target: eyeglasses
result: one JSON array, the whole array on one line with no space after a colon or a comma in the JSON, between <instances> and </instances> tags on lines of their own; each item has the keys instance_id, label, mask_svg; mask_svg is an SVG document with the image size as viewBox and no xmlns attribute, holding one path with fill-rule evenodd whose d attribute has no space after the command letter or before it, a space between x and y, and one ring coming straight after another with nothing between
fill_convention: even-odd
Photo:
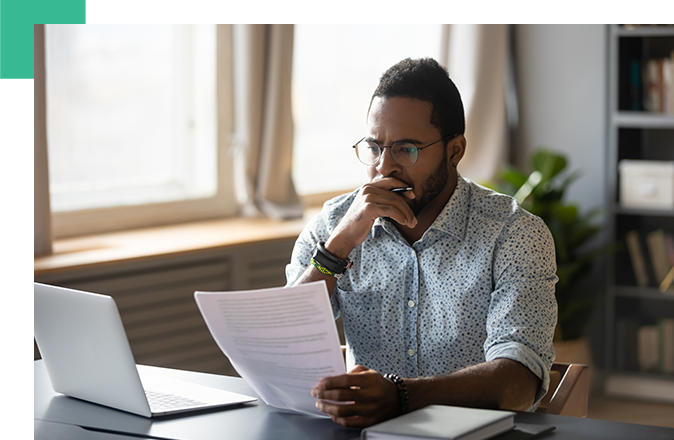
<instances>
[{"instance_id":1,"label":"eyeglasses","mask_svg":"<svg viewBox=\"0 0 674 440\"><path fill-rule=\"evenodd\" d=\"M400 165L406 167L412 166L417 162L419 155L419 151L443 141L456 137L458 135L451 135L424 146L418 148L415 144L408 142L396 142L389 146L382 146L372 141L368 141L363 138L359 142L353 146L360 162L367 166L374 166L379 162L385 148L390 148L393 159Z\"/></svg>"}]
</instances>

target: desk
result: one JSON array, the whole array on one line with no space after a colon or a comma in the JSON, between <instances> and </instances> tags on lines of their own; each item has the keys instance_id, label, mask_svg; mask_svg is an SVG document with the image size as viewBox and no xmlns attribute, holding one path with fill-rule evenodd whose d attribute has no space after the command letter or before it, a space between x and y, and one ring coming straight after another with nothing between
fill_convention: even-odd
<instances>
[{"instance_id":1,"label":"desk","mask_svg":"<svg viewBox=\"0 0 674 440\"><path fill-rule=\"evenodd\" d=\"M333 423L330 419L286 412L266 405L262 400L235 408L215 410L150 419L78 400L55 393L52 389L42 360L34 362L34 415L35 423L34 440L67 438L71 440L124 440L139 439L206 440L227 438L233 440L286 440L319 439L350 440L359 438L360 430L345 428ZM540 438L555 440L674 440L674 429L668 428L523 412L518 412L515 419L516 423L555 425L556 430ZM242 379L238 378L144 366L140 369L160 370L161 374L253 396L258 396Z\"/></svg>"}]
</instances>

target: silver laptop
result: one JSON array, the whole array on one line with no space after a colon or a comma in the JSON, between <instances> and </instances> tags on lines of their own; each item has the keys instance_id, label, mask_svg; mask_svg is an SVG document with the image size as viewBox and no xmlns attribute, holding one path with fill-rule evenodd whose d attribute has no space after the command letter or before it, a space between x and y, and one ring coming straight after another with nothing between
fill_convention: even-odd
<instances>
[{"instance_id":1,"label":"silver laptop","mask_svg":"<svg viewBox=\"0 0 674 440\"><path fill-rule=\"evenodd\" d=\"M34 282L34 334L54 391L73 397L148 417L222 406L236 405L257 400L252 397L161 376L151 376L138 370L114 299L109 296L41 284Z\"/></svg>"}]
</instances>

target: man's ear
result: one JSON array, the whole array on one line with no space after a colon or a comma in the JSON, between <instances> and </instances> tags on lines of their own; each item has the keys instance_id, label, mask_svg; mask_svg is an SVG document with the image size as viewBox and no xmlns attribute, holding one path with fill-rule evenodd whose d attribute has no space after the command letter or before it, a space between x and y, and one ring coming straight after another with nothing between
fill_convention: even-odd
<instances>
[{"instance_id":1,"label":"man's ear","mask_svg":"<svg viewBox=\"0 0 674 440\"><path fill-rule=\"evenodd\" d=\"M459 135L451 140L448 146L449 150L448 152L450 157L449 160L450 164L455 167L461 160L465 154L466 146L466 140L463 135Z\"/></svg>"}]
</instances>

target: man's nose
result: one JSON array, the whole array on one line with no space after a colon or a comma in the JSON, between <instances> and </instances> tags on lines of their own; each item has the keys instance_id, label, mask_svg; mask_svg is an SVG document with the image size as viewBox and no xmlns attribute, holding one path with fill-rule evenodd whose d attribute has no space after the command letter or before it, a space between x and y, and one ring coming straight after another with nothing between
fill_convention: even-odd
<instances>
[{"instance_id":1,"label":"man's nose","mask_svg":"<svg viewBox=\"0 0 674 440\"><path fill-rule=\"evenodd\" d=\"M391 148L384 148L382 154L376 167L377 172L383 176L389 176L396 172L401 171L402 166L395 161L392 155Z\"/></svg>"}]
</instances>

